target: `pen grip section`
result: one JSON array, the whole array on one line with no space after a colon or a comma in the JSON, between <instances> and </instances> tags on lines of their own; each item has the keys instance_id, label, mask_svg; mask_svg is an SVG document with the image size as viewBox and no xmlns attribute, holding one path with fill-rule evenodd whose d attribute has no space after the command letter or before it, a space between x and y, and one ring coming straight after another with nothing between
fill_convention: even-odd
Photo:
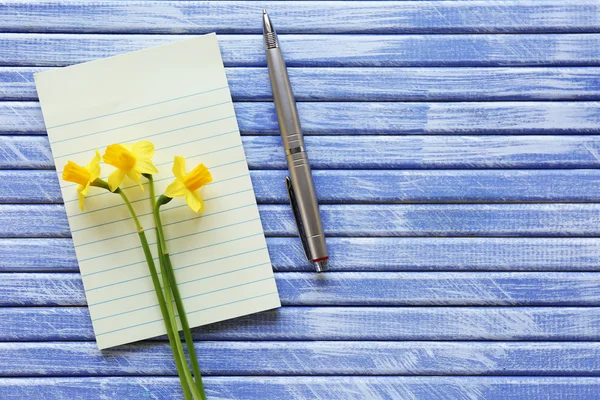
<instances>
[{"instance_id":1,"label":"pen grip section","mask_svg":"<svg viewBox=\"0 0 600 400\"><path fill-rule=\"evenodd\" d=\"M325 240L312 176L306 152L302 151L294 154L289 154L287 158L290 176L294 194L295 207L296 207L301 220L299 225L303 231L298 232L305 236L310 254L306 254L309 258L316 259L327 257L327 252L325 246Z\"/></svg>"},{"instance_id":2,"label":"pen grip section","mask_svg":"<svg viewBox=\"0 0 600 400\"><path fill-rule=\"evenodd\" d=\"M310 250L308 246L308 242L304 233L304 229L300 212L297 206L297 202L291 180L289 177L286 177L286 186L288 193L290 204L297 228L299 237L301 241L307 260L312 260L312 256Z\"/></svg>"}]
</instances>

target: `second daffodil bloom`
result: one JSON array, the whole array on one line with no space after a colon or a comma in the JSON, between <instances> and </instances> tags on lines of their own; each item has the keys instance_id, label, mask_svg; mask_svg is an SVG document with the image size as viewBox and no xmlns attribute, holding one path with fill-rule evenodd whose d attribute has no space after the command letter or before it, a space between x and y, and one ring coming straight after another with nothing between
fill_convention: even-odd
<instances>
[{"instance_id":1,"label":"second daffodil bloom","mask_svg":"<svg viewBox=\"0 0 600 400\"><path fill-rule=\"evenodd\" d=\"M203 213L204 203L198 189L212 181L212 177L207 167L203 164L199 164L189 173L185 174L185 159L181 156L175 156L174 160L173 171L175 179L165 190L164 196L171 198L180 197L185 197L187 203L192 210L197 213Z\"/></svg>"},{"instance_id":2,"label":"second daffodil bloom","mask_svg":"<svg viewBox=\"0 0 600 400\"><path fill-rule=\"evenodd\" d=\"M104 162L117 168L116 170L109 175L108 182L111 191L116 190L121 184L125 176L127 176L136 183L139 184L142 191L141 174L156 174L158 171L151 160L154 154L154 145L148 141L141 141L133 145L123 144L113 144L107 147L103 156Z\"/></svg>"},{"instance_id":3,"label":"second daffodil bloom","mask_svg":"<svg viewBox=\"0 0 600 400\"><path fill-rule=\"evenodd\" d=\"M62 179L66 181L76 183L78 184L77 188L79 201L79 206L82 212L84 208L84 197L88 194L89 186L100 176L100 161L101 159L100 154L97 150L95 157L84 167L81 166L71 161L68 162L63 171Z\"/></svg>"}]
</instances>

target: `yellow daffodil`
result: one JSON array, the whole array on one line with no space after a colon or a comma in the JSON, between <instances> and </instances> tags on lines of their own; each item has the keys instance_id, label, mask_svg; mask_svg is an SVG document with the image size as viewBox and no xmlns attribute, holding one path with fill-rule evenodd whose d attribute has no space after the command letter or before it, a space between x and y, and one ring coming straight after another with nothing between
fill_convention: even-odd
<instances>
[{"instance_id":1,"label":"yellow daffodil","mask_svg":"<svg viewBox=\"0 0 600 400\"><path fill-rule=\"evenodd\" d=\"M100 176L100 161L101 159L100 154L97 150L95 157L84 167L81 166L71 161L68 162L63 171L62 179L66 181L76 183L78 184L77 188L79 201L79 207L83 212L84 206L84 197L88 194L89 186Z\"/></svg>"},{"instance_id":2,"label":"yellow daffodil","mask_svg":"<svg viewBox=\"0 0 600 400\"><path fill-rule=\"evenodd\" d=\"M186 202L193 211L199 213L203 213L204 204L203 200L198 190L206 184L212 182L212 177L207 167L203 164L199 164L189 173L185 174L185 159L181 156L175 156L174 161L173 169L172 169L175 179L165 190L164 196L171 198L180 197L186 197Z\"/></svg>"},{"instance_id":3,"label":"yellow daffodil","mask_svg":"<svg viewBox=\"0 0 600 400\"><path fill-rule=\"evenodd\" d=\"M116 170L109 175L108 182L111 191L116 190L122 182L126 175L143 189L141 182L141 174L154 174L158 172L151 160L154 154L154 145L148 141L141 141L133 145L123 144L113 144L107 147L103 156L104 162L117 168Z\"/></svg>"}]
</instances>

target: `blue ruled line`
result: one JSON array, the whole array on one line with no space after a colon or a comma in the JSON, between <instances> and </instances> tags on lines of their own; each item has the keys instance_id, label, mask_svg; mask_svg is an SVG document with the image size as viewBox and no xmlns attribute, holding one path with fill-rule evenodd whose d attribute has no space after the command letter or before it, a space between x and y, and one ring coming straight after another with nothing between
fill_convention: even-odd
<instances>
[{"instance_id":1,"label":"blue ruled line","mask_svg":"<svg viewBox=\"0 0 600 400\"><path fill-rule=\"evenodd\" d=\"M108 253L103 254L85 259L80 260L80 264L82 262L117 254L140 248L140 246L133 247ZM249 222L250 221L244 221L240 222L226 226L222 227L229 227ZM204 247L199 247L192 249L187 250L184 252L193 251ZM172 253L171 255L181 254L183 252L178 252L176 253ZM214 245L210 245L204 246L207 247L211 247L217 244L212 244ZM214 230L221 229L221 227L211 229ZM211 231L209 230L206 231L198 232L199 233ZM174 240L172 238L168 240ZM150 244L156 244L154 242ZM231 239L234 240L239 240L237 239ZM219 242L222 243L227 243L225 242ZM166 226L168 225L163 225ZM255 235L250 235L253 236ZM238 238L241 239L243 238Z\"/></svg>"},{"instance_id":2,"label":"blue ruled line","mask_svg":"<svg viewBox=\"0 0 600 400\"><path fill-rule=\"evenodd\" d=\"M191 94L170 99L158 102L148 104L124 110L84 119L70 122L53 126L47 128L47 130L54 129L61 127L75 124L88 121L102 118L140 109L152 106L166 103L203 94L210 93L215 91L222 90L228 88L228 85L223 87L217 88Z\"/></svg>"},{"instance_id":3,"label":"blue ruled line","mask_svg":"<svg viewBox=\"0 0 600 400\"><path fill-rule=\"evenodd\" d=\"M259 233L225 241L204 246L193 249L171 254L172 256L186 252L198 250L223 244L245 239L252 237L258 236L263 234L261 233L263 232ZM98 289L111 286L118 284L123 283L130 281L130 280L126 280L128 281L123 281L114 283L107 285L90 289L86 289L87 292ZM216 260L211 260L196 264L194 265L199 265L210 262L211 262ZM131 280L141 279L150 275L139 277ZM174 269L176 270L183 269L182 267ZM231 255L233 256L223 257L226 258L232 257L235 255ZM155 243L150 244L156 244ZM135 263L138 264L140 263Z\"/></svg>"},{"instance_id":4,"label":"blue ruled line","mask_svg":"<svg viewBox=\"0 0 600 400\"><path fill-rule=\"evenodd\" d=\"M137 232L130 232L122 234L113 236L109 238L101 239L77 245L77 248L79 248L93 244L94 244L106 241L124 237L132 235L137 234ZM154 227L147 229L143 229L147 232L151 230L155 230L155 228ZM156 244L154 243L149 243L152 244Z\"/></svg>"},{"instance_id":5,"label":"blue ruled line","mask_svg":"<svg viewBox=\"0 0 600 400\"><path fill-rule=\"evenodd\" d=\"M198 294L192 295L185 297L182 298L182 300L198 297L199 297L210 294L220 292L226 290L245 286L256 283L261 282L268 280L274 280L273 276L268 277L236 285L233 285L226 288L213 290L211 291Z\"/></svg>"},{"instance_id":6,"label":"blue ruled line","mask_svg":"<svg viewBox=\"0 0 600 400\"><path fill-rule=\"evenodd\" d=\"M206 264L210 262L218 261L236 256L243 255L259 251L265 250L269 249L267 247L263 247L261 248L255 249L248 251L228 256L226 256L207 261L191 264L184 266L176 268L174 269L177 270L181 270Z\"/></svg>"},{"instance_id":7,"label":"blue ruled line","mask_svg":"<svg viewBox=\"0 0 600 400\"><path fill-rule=\"evenodd\" d=\"M270 292L262 295L259 295L248 298L230 302L215 306L208 307L187 312L187 315L216 308L237 303L246 301L275 294L279 294L277 293L279 292L275 291L274 292Z\"/></svg>"},{"instance_id":8,"label":"blue ruled line","mask_svg":"<svg viewBox=\"0 0 600 400\"><path fill-rule=\"evenodd\" d=\"M137 295L144 294L152 292L154 292L154 290L148 290L150 291L139 292L139 293L121 297L122 298L112 299L97 303L92 304L88 304L88 307L97 306L97 305L106 303L125 298L132 297ZM236 287L243 286L247 284L254 283L258 282L258 281L254 281L248 283L232 286L225 288L203 293L198 295L191 296L185 297L187 298L196 297L201 295L208 294ZM123 283L138 279L144 278L146 277L141 277L137 278L126 281L120 282ZM272 277L271 277L259 280L260 281L262 281L268 279L272 279ZM182 285L185 283L181 283L178 285Z\"/></svg>"},{"instance_id":9,"label":"blue ruled line","mask_svg":"<svg viewBox=\"0 0 600 400\"><path fill-rule=\"evenodd\" d=\"M116 298L114 298L96 303L92 304L88 304L88 307L96 306L102 304L111 302L140 295L143 294L154 292L154 290L149 290L147 291L141 292ZM159 274L160 276L160 271Z\"/></svg>"},{"instance_id":10,"label":"blue ruled line","mask_svg":"<svg viewBox=\"0 0 600 400\"><path fill-rule=\"evenodd\" d=\"M204 125L211 123L225 120L230 119L235 117L233 116L228 116L221 118L212 120L183 127L173 129L153 134L147 135L129 140L131 141L153 137L177 131L199 126ZM94 147L75 152L61 155L54 157L57 159L79 154L85 152L89 152L98 148ZM98 132L101 133L103 132Z\"/></svg>"},{"instance_id":11,"label":"blue ruled line","mask_svg":"<svg viewBox=\"0 0 600 400\"><path fill-rule=\"evenodd\" d=\"M52 142L52 144L55 144L73 140L96 135L121 129L139 125L160 120L189 113L231 103L227 100L226 102L218 103L176 113L147 120L140 121L133 123L99 131L93 132L59 140ZM219 120L224 119L231 118L231 116L225 118L217 119ZM203 122L206 123L212 122L218 120ZM151 136L155 136L158 134L148 135ZM65 155L56 157L63 157L67 155ZM77 154L80 152L72 153L73 154Z\"/></svg>"},{"instance_id":12,"label":"blue ruled line","mask_svg":"<svg viewBox=\"0 0 600 400\"><path fill-rule=\"evenodd\" d=\"M207 264L213 262L246 254L267 249L267 246L262 248L255 249L248 251L244 252L219 258L198 263L176 268L174 269L175 271L191 267L196 266ZM88 304L88 307L96 306L102 304L108 303L114 301L120 300L126 298L133 297L139 295L149 293L154 291L149 289L148 291L140 292L124 296L118 298L110 299L96 303ZM149 274L135 279L141 279L146 278L151 276ZM189 282L182 282L184 283L179 283L179 285L183 285ZM161 272L158 272L158 275L161 275Z\"/></svg>"},{"instance_id":13,"label":"blue ruled line","mask_svg":"<svg viewBox=\"0 0 600 400\"><path fill-rule=\"evenodd\" d=\"M234 226L240 225L244 223L256 221L256 220L260 220L260 217L252 219L238 222L213 228L184 235L170 238L165 240L167 242L174 240L196 235L217 230ZM78 248L87 245L114 239L117 238L137 234L137 232L132 232L120 235L87 243L77 246ZM126 251L138 248L140 246L136 246L122 251ZM156 242L150 243L148 244L152 245L156 243ZM108 253L103 255L109 255L113 253ZM153 231L156 228L152 228Z\"/></svg>"},{"instance_id":14,"label":"blue ruled line","mask_svg":"<svg viewBox=\"0 0 600 400\"><path fill-rule=\"evenodd\" d=\"M124 283L145 278L151 275L146 275L144 276L138 277L123 281L113 283L97 287L90 289L86 289L86 293L95 290L113 286ZM190 250L184 251L185 252L198 250L218 245L223 244L256 236L263 234L259 233L257 234L251 235L244 237L218 243L210 245L199 247ZM191 265L185 267L175 268L175 270L183 269L188 267L200 265L215 261L220 259L212 260ZM183 252L176 253L170 254L173 255L184 253ZM234 256L233 254L232 256L222 257L225 258L230 258ZM261 248L254 251L261 250L265 248Z\"/></svg>"},{"instance_id":15,"label":"blue ruled line","mask_svg":"<svg viewBox=\"0 0 600 400\"><path fill-rule=\"evenodd\" d=\"M222 257L218 259L215 259L186 266L173 269L176 271L183 269L194 266L197 266L224 259L231 258L237 256L267 249L266 246L262 248L256 249L249 251L233 255ZM133 278L128 280L117 282L99 287L87 290L85 291L88 292L94 290L108 287L137 280L146 278L150 277L150 274L139 277ZM101 302L92 304L88 304L89 307L130 297L151 292L154 290L151 290L129 295L118 298L106 300ZM180 282L179 285L183 285L188 283L192 281L188 281L184 282ZM160 275L161 273L157 273Z\"/></svg>"},{"instance_id":16,"label":"blue ruled line","mask_svg":"<svg viewBox=\"0 0 600 400\"><path fill-rule=\"evenodd\" d=\"M276 291L270 292L265 294L254 296L247 298L230 302L224 303L219 305L208 307L201 309L194 310L190 312L187 312L187 315L207 310L221 307L242 302L252 300L258 298L264 297L279 293ZM150 321L138 324L101 333L96 334L96 336L99 336L108 334L141 326L164 321L161 319L157 319L159 320Z\"/></svg>"},{"instance_id":17,"label":"blue ruled line","mask_svg":"<svg viewBox=\"0 0 600 400\"><path fill-rule=\"evenodd\" d=\"M260 219L260 217L259 217L248 220L238 222L227 225L225 225L210 229L202 231L192 233L170 238L166 240L166 242L174 240L188 237L212 231L240 225L246 223L252 222L261 220ZM179 254L177 253L172 253L172 255Z\"/></svg>"},{"instance_id":18,"label":"blue ruled line","mask_svg":"<svg viewBox=\"0 0 600 400\"><path fill-rule=\"evenodd\" d=\"M238 269L208 276L188 281L184 282L179 282L178 285L181 285L211 278L250 269L259 267L261 266L270 265L270 263L266 263L258 264ZM110 315L95 319L92 321L97 321L114 317L121 315L139 311L150 308L157 307L158 303L155 304L139 308Z\"/></svg>"},{"instance_id":19,"label":"blue ruled line","mask_svg":"<svg viewBox=\"0 0 600 400\"><path fill-rule=\"evenodd\" d=\"M212 262L219 261L224 259L231 258L236 256L243 255L258 251L268 249L265 247L263 248L255 249L248 251L231 255L213 259L198 263L188 265L180 267L174 268L174 270L178 270L200 265L206 264ZM80 275L83 277L102 273L118 269L129 267L135 265L144 264L146 261L140 261L124 265L98 271L86 274ZM150 276L149 274L144 277ZM155 257L154 260L158 260Z\"/></svg>"},{"instance_id":20,"label":"blue ruled line","mask_svg":"<svg viewBox=\"0 0 600 400\"><path fill-rule=\"evenodd\" d=\"M83 119L77 121L69 122L63 124L51 126L45 129L54 129L69 125L77 124L81 122L91 121L97 119L111 116L112 115L122 114L131 111L137 110L148 107L155 106L159 104L170 103L168 102L184 99L191 97L197 96L202 94L214 92L228 88L228 86L224 86L219 88L207 90L203 92L199 92L190 94L183 96L177 97L167 100L160 101L155 103L145 104L146 105L136 107L101 115L94 117Z\"/></svg>"}]
</instances>

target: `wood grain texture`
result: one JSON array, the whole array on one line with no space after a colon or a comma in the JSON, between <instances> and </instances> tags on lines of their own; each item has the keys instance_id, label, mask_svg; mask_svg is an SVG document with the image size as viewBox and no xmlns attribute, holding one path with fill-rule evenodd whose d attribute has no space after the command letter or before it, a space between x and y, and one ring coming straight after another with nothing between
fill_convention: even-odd
<instances>
[{"instance_id":1,"label":"wood grain texture","mask_svg":"<svg viewBox=\"0 0 600 400\"><path fill-rule=\"evenodd\" d=\"M284 308L194 329L209 399L335 399L597 399L600 391L600 282L600 227L600 101L600 3L594 0L378 1L163 1L0 1L0 176L0 375L0 399L177 399L182 397L165 337L101 352L97 350L77 264L33 82L33 73L217 31L276 277ZM332 272L316 276L305 260L282 184L286 172L270 90L259 21L261 7L267 7L279 32L299 106L328 237Z\"/></svg>"},{"instance_id":2,"label":"wood grain texture","mask_svg":"<svg viewBox=\"0 0 600 400\"><path fill-rule=\"evenodd\" d=\"M320 210L326 236L363 236L367 237L414 236L445 236L556 237L589 237L600 236L600 226L596 223L600 215L600 204L431 204L321 205ZM70 232L63 205L0 205L0 238L27 237L69 237ZM289 205L258 205L264 231L267 236L295 236L298 231ZM131 221L131 233L135 229Z\"/></svg>"},{"instance_id":3,"label":"wood grain texture","mask_svg":"<svg viewBox=\"0 0 600 400\"><path fill-rule=\"evenodd\" d=\"M203 375L410 375L513 375L600 376L600 342L573 342L566 346L562 343L550 342L364 342L289 342L198 342L195 347L202 362ZM93 342L70 343L0 343L0 351L4 356L0 361L2 376L46 376L175 375L176 371L169 345L160 343L141 343L100 351Z\"/></svg>"},{"instance_id":4,"label":"wood grain texture","mask_svg":"<svg viewBox=\"0 0 600 400\"><path fill-rule=\"evenodd\" d=\"M397 307L302 307L287 306L280 309L251 315L201 327L192 330L195 340L274 341L290 340L299 341L328 340L343 341L380 340L393 341L409 340L438 341L491 340L497 341L536 340L599 341L600 312L599 308L547 307L422 307L407 308ZM95 340L88 309L84 307L67 308L33 307L0 308L0 341L70 341ZM166 341L166 336L154 339Z\"/></svg>"},{"instance_id":5,"label":"wood grain texture","mask_svg":"<svg viewBox=\"0 0 600 400\"><path fill-rule=\"evenodd\" d=\"M339 238L329 237L327 241L331 272L347 271L525 271L600 271L600 239L596 238L395 238L358 237ZM29 239L0 239L0 272L79 272L71 239ZM273 267L277 271L312 272L313 268L307 261L298 238L288 238L268 237L267 242Z\"/></svg>"},{"instance_id":6,"label":"wood grain texture","mask_svg":"<svg viewBox=\"0 0 600 400\"><path fill-rule=\"evenodd\" d=\"M600 171L593 169L574 170L427 170L423 171L377 170L314 170L313 175L319 204L340 203L457 203L570 202L600 202ZM35 170L0 170L0 204L32 203L63 203L56 171ZM284 181L287 171L279 170L252 170L251 178L258 203L287 204L289 200Z\"/></svg>"},{"instance_id":7,"label":"wood grain texture","mask_svg":"<svg viewBox=\"0 0 600 400\"><path fill-rule=\"evenodd\" d=\"M558 0L526 1L460 2L421 1L417 2L395 1L385 1L321 2L317 8L309 2L299 1L262 1L258 4L250 1L187 2L173 1L155 1L133 2L106 1L89 3L84 1L48 1L40 3L31 0L17 3L6 3L0 6L0 12L5 17L0 24L0 32L26 32L161 33L205 33L215 31L219 33L263 33L260 23L261 8L267 8L279 33L386 33L415 32L419 33L514 32L600 32L600 5L592 0L571 0L567 3Z\"/></svg>"},{"instance_id":8,"label":"wood grain texture","mask_svg":"<svg viewBox=\"0 0 600 400\"><path fill-rule=\"evenodd\" d=\"M600 301L600 283L595 272L555 272L551 274L544 272L358 272L343 272L320 275L309 273L284 272L275 274L282 305L307 306L518 306L597 306ZM80 275L75 273L5 273L0 282L0 305L8 307L21 306L84 306L86 302Z\"/></svg>"},{"instance_id":9,"label":"wood grain texture","mask_svg":"<svg viewBox=\"0 0 600 400\"><path fill-rule=\"evenodd\" d=\"M435 399L441 396L454 399L526 400L545 400L556 398L563 400L595 400L600 389L600 378L592 377L438 377L397 376L377 377L367 376L355 377L343 376L311 377L305 376L283 377L264 376L248 377L209 377L203 380L210 399L269 400L296 400L313 399L346 400L350 398L366 398L376 400L399 399ZM16 400L33 397L42 400L70 400L82 396L90 400L123 399L140 399L171 400L180 399L180 385L177 377L135 377L8 378L0 379L0 396L5 399Z\"/></svg>"},{"instance_id":10,"label":"wood grain texture","mask_svg":"<svg viewBox=\"0 0 600 400\"><path fill-rule=\"evenodd\" d=\"M532 134L600 134L600 102L441 102L437 103L421 102L381 102L377 103L361 102L305 102L297 104L304 134L310 135L404 135L437 134L441 135L478 134L488 135L493 134L519 135ZM44 134L45 128L39 104L31 102L0 102L0 134ZM242 134L258 134L279 135L279 129L273 102L243 102L234 104L238 123Z\"/></svg>"},{"instance_id":11,"label":"wood grain texture","mask_svg":"<svg viewBox=\"0 0 600 400\"><path fill-rule=\"evenodd\" d=\"M309 136L304 139L313 170L324 169L454 169L587 169L600 167L600 136L587 135L551 136L530 135L516 136L491 135L481 136L378 136L357 135L353 136ZM51 169L55 168L47 136L0 136L0 169ZM287 169L280 136L247 136L242 138L249 169Z\"/></svg>"},{"instance_id":12,"label":"wood grain texture","mask_svg":"<svg viewBox=\"0 0 600 400\"><path fill-rule=\"evenodd\" d=\"M332 101L336 102L365 101L467 101L584 100L600 100L600 69L596 67L495 67L435 68L386 68L289 68L288 70L296 101ZM247 67L243 68L227 68L226 72L232 96L235 101L271 101L272 97L267 68ZM0 67L0 100L38 100L32 74L49 69L36 67Z\"/></svg>"},{"instance_id":13,"label":"wood grain texture","mask_svg":"<svg viewBox=\"0 0 600 400\"><path fill-rule=\"evenodd\" d=\"M382 67L439 66L600 66L600 34L459 34L437 35L412 34L400 35L359 35L337 34L333 35L280 35L279 39L289 67L377 66ZM0 33L0 66L61 66L84 62L184 39L191 35L41 34ZM254 66L264 67L266 63L262 35L225 35L218 35L224 63L228 66Z\"/></svg>"}]
</instances>

